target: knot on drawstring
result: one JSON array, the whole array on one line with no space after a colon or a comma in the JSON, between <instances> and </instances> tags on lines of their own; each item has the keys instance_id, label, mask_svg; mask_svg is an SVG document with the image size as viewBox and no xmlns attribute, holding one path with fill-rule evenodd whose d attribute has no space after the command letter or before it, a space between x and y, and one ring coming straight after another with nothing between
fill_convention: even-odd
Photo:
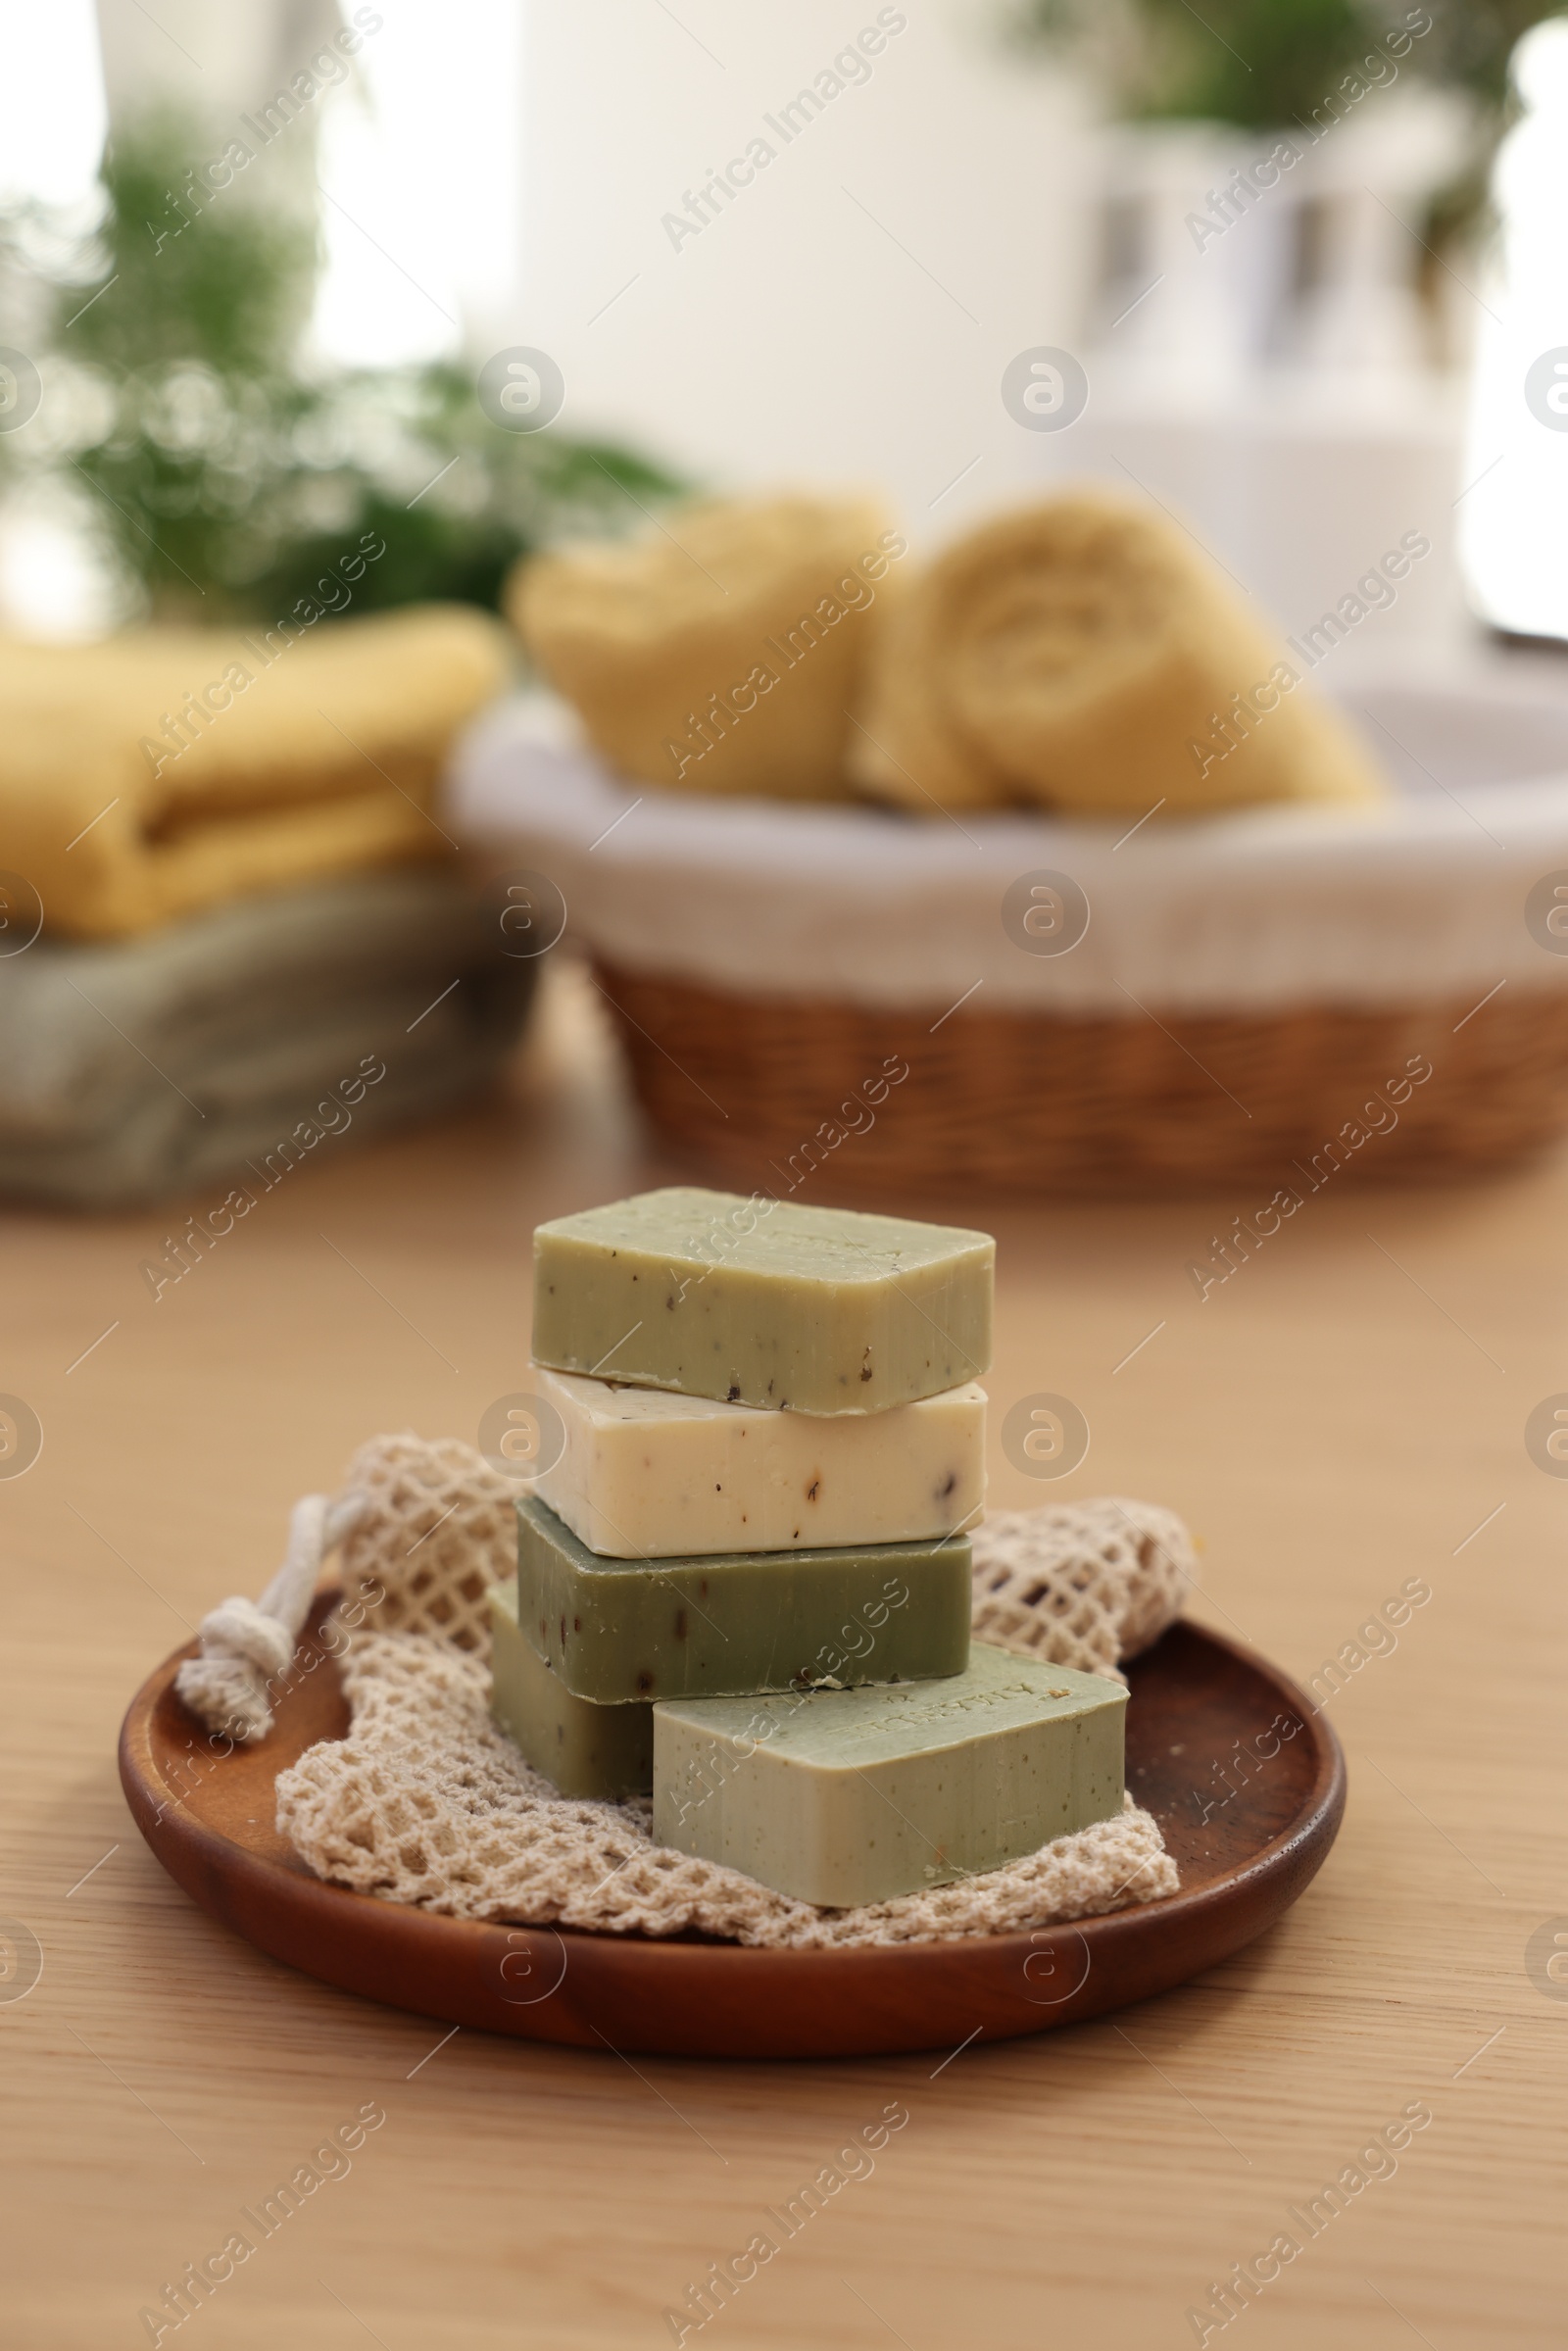
<instances>
[{"instance_id":1,"label":"knot on drawstring","mask_svg":"<svg viewBox=\"0 0 1568 2351\"><path fill-rule=\"evenodd\" d=\"M367 1506L367 1495L352 1490L334 1500L323 1494L307 1495L294 1505L285 1559L259 1601L233 1594L205 1615L200 1630L201 1653L181 1663L174 1680L177 1694L208 1728L245 1745L265 1736L272 1726L271 1688L289 1668L325 1556L354 1528Z\"/></svg>"}]
</instances>

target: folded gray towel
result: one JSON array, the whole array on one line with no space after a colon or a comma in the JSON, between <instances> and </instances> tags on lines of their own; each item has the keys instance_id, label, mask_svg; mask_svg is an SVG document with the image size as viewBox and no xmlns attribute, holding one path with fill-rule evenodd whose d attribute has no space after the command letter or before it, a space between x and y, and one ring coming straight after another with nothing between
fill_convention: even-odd
<instances>
[{"instance_id":1,"label":"folded gray towel","mask_svg":"<svg viewBox=\"0 0 1568 2351\"><path fill-rule=\"evenodd\" d=\"M0 964L0 1191L90 1206L136 1204L219 1176L238 1175L256 1192L301 1162L328 1136L376 1132L442 1108L481 1086L517 1039L537 965L505 955L498 920L471 889L449 872L399 870L252 898L129 941L98 947L40 941Z\"/></svg>"}]
</instances>

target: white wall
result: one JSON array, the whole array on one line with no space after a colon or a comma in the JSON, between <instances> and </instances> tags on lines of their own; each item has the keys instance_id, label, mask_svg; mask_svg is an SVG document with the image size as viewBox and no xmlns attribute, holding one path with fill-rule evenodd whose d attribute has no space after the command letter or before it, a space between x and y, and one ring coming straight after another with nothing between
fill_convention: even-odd
<instances>
[{"instance_id":1,"label":"white wall","mask_svg":"<svg viewBox=\"0 0 1568 2351\"><path fill-rule=\"evenodd\" d=\"M1564 226L1568 193L1568 23L1554 18L1531 30L1515 55L1515 75L1525 110L1502 147L1493 184L1502 222L1487 277L1464 472L1470 484L1461 514L1467 563L1479 608L1495 625L1523 634L1568 637L1568 576L1563 558L1563 530L1568 518L1568 306L1564 300Z\"/></svg>"},{"instance_id":2,"label":"white wall","mask_svg":"<svg viewBox=\"0 0 1568 2351\"><path fill-rule=\"evenodd\" d=\"M998 386L1005 363L1025 346L1079 340L1086 192L1074 100L1059 80L1003 47L992 9L969 0L909 0L868 81L845 89L788 146L764 123L877 17L877 0L794 0L788 10L733 0L545 0L529 9L525 77L525 292L494 339L540 344L559 360L568 385L564 426L630 434L715 483L868 479L888 485L917 538L943 533L1039 473L1040 442L1004 412ZM779 152L714 222L674 248L661 217L760 134Z\"/></svg>"}]
</instances>

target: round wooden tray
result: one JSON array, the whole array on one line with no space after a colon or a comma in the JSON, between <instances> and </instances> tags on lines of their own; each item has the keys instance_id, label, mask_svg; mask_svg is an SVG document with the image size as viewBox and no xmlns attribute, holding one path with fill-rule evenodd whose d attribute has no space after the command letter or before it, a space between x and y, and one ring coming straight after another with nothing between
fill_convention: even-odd
<instances>
[{"instance_id":1,"label":"round wooden tray","mask_svg":"<svg viewBox=\"0 0 1568 2351\"><path fill-rule=\"evenodd\" d=\"M1130 1666L1127 1779L1133 1796L1155 1815L1182 1875L1175 1897L1078 1924L992 1937L838 1950L767 1951L681 1936L665 1941L467 1922L383 1902L316 1880L274 1828L273 1779L311 1744L346 1733L349 1713L330 1658L287 1690L266 1740L217 1759L172 1688L183 1648L152 1674L127 1710L119 1749L122 1784L137 1827L172 1876L209 1913L274 1957L342 1988L442 2021L534 2039L597 2048L703 2056L819 2057L956 2047L972 2037L1004 2038L1078 2021L1162 1991L1225 1958L1274 1924L1309 1884L1331 1846L1345 1808L1345 1767L1336 1736L1296 1685L1252 1651L1181 1623ZM307 1637L337 1595L319 1594Z\"/></svg>"}]
</instances>

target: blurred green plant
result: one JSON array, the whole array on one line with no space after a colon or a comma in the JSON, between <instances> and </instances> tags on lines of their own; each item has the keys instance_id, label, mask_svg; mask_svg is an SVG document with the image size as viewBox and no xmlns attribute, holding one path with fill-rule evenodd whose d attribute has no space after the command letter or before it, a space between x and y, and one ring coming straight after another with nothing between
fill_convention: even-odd
<instances>
[{"instance_id":1,"label":"blurred green plant","mask_svg":"<svg viewBox=\"0 0 1568 2351\"><path fill-rule=\"evenodd\" d=\"M1129 119L1194 119L1270 130L1309 117L1337 81L1388 34L1422 15L1431 21L1407 58L1414 75L1470 93L1482 114L1500 123L1506 103L1509 57L1524 31L1561 9L1536 0L1427 0L1418 11L1379 0L1202 0L1200 9L1183 0L1023 0L1020 24L1025 37L1079 54L1108 86L1118 113Z\"/></svg>"},{"instance_id":2,"label":"blurred green plant","mask_svg":"<svg viewBox=\"0 0 1568 2351\"><path fill-rule=\"evenodd\" d=\"M1202 0L1201 11L1187 0L1021 0L1016 28L1024 41L1070 55L1105 90L1116 113L1126 120L1197 120L1269 131L1309 122L1315 110L1390 32L1428 21L1402 64L1415 79L1466 93L1473 109L1468 152L1457 173L1429 203L1424 239L1436 267L1442 246L1471 234L1487 213L1491 162L1512 116L1508 66L1515 45L1534 24L1564 12L1559 0L1428 0L1413 10L1386 0Z\"/></svg>"},{"instance_id":3,"label":"blurred green plant","mask_svg":"<svg viewBox=\"0 0 1568 2351\"><path fill-rule=\"evenodd\" d=\"M162 618L267 619L308 591L327 563L368 529L381 535L387 553L364 578L359 610L448 596L495 607L504 575L518 556L568 531L617 531L640 520L639 506L682 487L662 468L617 446L503 429L478 408L472 375L452 359L384 370L320 371L301 357L320 262L317 224L296 201L264 202L250 187L193 194L191 159L204 151L200 125L165 114L117 138L101 166L102 214L84 233L33 210L0 220L0 256L43 292L37 335L49 391L36 424L0 442L3 482L54 477L89 486L94 525L127 598Z\"/></svg>"}]
</instances>

